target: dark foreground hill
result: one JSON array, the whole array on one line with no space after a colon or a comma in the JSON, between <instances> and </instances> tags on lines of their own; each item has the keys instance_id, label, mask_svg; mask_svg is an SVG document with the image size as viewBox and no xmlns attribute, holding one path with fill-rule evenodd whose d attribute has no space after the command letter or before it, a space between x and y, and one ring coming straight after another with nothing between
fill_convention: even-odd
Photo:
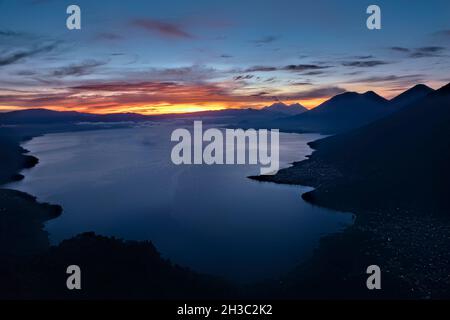
<instances>
[{"instance_id":1,"label":"dark foreground hill","mask_svg":"<svg viewBox=\"0 0 450 320\"><path fill-rule=\"evenodd\" d=\"M343 178L334 181L340 185L336 190L345 202L353 202L357 199L365 199L364 203L369 206L385 207L398 206L419 210L424 214L434 213L448 215L450 204L448 193L450 186L450 84L422 99L387 117L357 130L325 139L312 144L317 149L310 161L321 161L335 168ZM359 186L350 190L349 186Z\"/></svg>"},{"instance_id":2,"label":"dark foreground hill","mask_svg":"<svg viewBox=\"0 0 450 320\"><path fill-rule=\"evenodd\" d=\"M50 246L48 235L44 228L44 223L61 215L63 210L60 206L37 202L35 197L22 192L0 188L0 299L145 299L182 299L235 297L237 294L229 283L219 278L197 273L187 268L178 266L162 258L151 242L135 242L103 237L90 233L86 233L65 241L57 246ZM22 177L17 173L22 169L34 166L39 160L24 154L25 150L18 146L20 142L30 136L47 132L60 132L61 130L75 128L64 126L49 127L33 126L14 130L0 127L0 185ZM82 290L74 292L67 290L66 283L67 276L66 272L67 266L78 263L82 270Z\"/></svg>"},{"instance_id":3,"label":"dark foreground hill","mask_svg":"<svg viewBox=\"0 0 450 320\"><path fill-rule=\"evenodd\" d=\"M304 199L314 204L357 214L355 224L343 234L327 237L327 243L314 258L322 263L314 264L312 268L318 270L326 260L336 268L342 285L354 285L350 279L360 276L367 264L377 264L394 283L406 283L407 293L424 298L450 298L450 201L448 192L450 186L450 83L435 92L389 116L357 130L320 140L311 144L316 150L309 159L282 170L275 176L251 177L256 180L281 183L309 185L317 188L303 195ZM304 288L305 279L295 280L298 273L289 280ZM336 281L336 277L332 276L329 281ZM325 250L332 254L323 256Z\"/></svg>"},{"instance_id":4,"label":"dark foreground hill","mask_svg":"<svg viewBox=\"0 0 450 320\"><path fill-rule=\"evenodd\" d=\"M235 296L232 286L219 278L200 274L172 263L162 258L151 242L136 242L104 237L89 233L79 235L56 246L49 247L48 235L43 229L43 223L60 215L63 209L58 206L38 203L34 197L18 191L0 189L0 299L168 299L221 298ZM67 275L66 271L67 267L74 264L80 266L82 273L82 291L69 291L66 286Z\"/></svg>"},{"instance_id":5,"label":"dark foreground hill","mask_svg":"<svg viewBox=\"0 0 450 320\"><path fill-rule=\"evenodd\" d=\"M383 208L402 207L421 211L425 214L445 214L449 212L450 202L447 193L450 183L450 84L384 118L358 129L311 143L311 146L318 150L308 160L286 170L281 170L277 176L266 178L270 180L285 180L289 182L296 182L296 173L304 172L304 168L309 168L312 176L316 170L317 175L306 180L310 184L321 187L306 196L311 197L326 187L329 198L333 195L340 203L352 204L359 208Z\"/></svg>"}]
</instances>

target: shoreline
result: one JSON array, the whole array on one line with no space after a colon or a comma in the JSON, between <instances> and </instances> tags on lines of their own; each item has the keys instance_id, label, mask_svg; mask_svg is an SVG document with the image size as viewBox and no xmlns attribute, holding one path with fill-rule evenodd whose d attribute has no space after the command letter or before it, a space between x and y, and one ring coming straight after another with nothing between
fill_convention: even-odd
<instances>
[{"instance_id":1,"label":"shoreline","mask_svg":"<svg viewBox=\"0 0 450 320\"><path fill-rule=\"evenodd\" d=\"M32 168L39 163L39 159L31 155L20 144L44 133L17 137L8 142L0 136L0 145L8 144L10 156L23 159L23 165L5 169L5 178L0 180L0 277L0 299L7 299L142 299L222 299L240 296L235 286L219 277L198 273L190 269L173 263L168 259L163 259L151 241L131 241L98 235L93 232L85 232L63 241L57 245L50 245L48 234L44 229L44 223L61 215L63 211L62 206L39 202L36 197L25 192L4 188L6 184L23 179L22 170ZM67 266L72 264L74 255L82 265L92 270L94 283L88 289L79 294L64 289ZM117 284L112 287L99 285L103 283ZM118 278L120 274L127 274Z\"/></svg>"},{"instance_id":2,"label":"shoreline","mask_svg":"<svg viewBox=\"0 0 450 320\"><path fill-rule=\"evenodd\" d=\"M351 203L340 197L341 193L353 194L354 190L347 185L353 182L331 164L324 161L317 154L316 143L312 142L309 146L315 150L308 159L296 163L291 167L281 170L275 176L249 176L248 178L257 181L314 187L314 190L302 194L302 198L309 203L334 210L349 212L356 216L354 224L343 231L343 235L332 235L324 237L322 243L310 262L310 269L321 270L321 265L331 259L335 265L346 264L353 266L341 270L340 274L329 280L334 281L341 276L337 282L342 286L355 287L354 279L358 279L359 285L363 285L366 278L365 266L375 264L380 266L385 278L387 272L388 280L383 279L383 293L380 298L421 299L440 298L450 298L450 276L446 272L450 258L447 235L450 234L450 225L448 221L431 216L422 216L412 212L408 208L394 207L389 209L358 205L358 201ZM360 297L373 297L364 290L360 290ZM323 257L323 252L328 252L329 257ZM298 281L308 283L304 278ZM421 261L431 261L426 265ZM364 241L364 247L358 241ZM433 234L431 240L429 233Z\"/></svg>"}]
</instances>

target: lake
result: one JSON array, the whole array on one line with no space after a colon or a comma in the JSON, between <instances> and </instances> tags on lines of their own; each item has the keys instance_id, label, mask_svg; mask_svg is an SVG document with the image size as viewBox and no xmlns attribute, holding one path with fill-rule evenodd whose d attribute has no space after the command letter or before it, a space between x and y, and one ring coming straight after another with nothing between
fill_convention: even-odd
<instances>
[{"instance_id":1,"label":"lake","mask_svg":"<svg viewBox=\"0 0 450 320\"><path fill-rule=\"evenodd\" d=\"M307 258L318 245L321 237L327 234L339 232L352 223L352 215L325 209L306 203L300 196L312 188L258 182L245 178L259 173L259 165L185 165L177 166L171 163L170 154L175 143L170 141L171 132L178 125L173 123L160 124L142 125L132 128L99 130L50 134L34 138L23 145L33 155L39 158L40 162L36 167L23 171L25 180L6 186L37 196L38 200L61 205L64 210L63 215L45 224L52 243L56 244L79 233L89 231L130 240L151 240L164 257L174 262L197 271L221 276L244 283L276 278L291 270ZM280 133L280 162L282 167L286 167L294 161L302 160L313 151L306 144L320 138L317 134L294 134Z\"/></svg>"}]
</instances>

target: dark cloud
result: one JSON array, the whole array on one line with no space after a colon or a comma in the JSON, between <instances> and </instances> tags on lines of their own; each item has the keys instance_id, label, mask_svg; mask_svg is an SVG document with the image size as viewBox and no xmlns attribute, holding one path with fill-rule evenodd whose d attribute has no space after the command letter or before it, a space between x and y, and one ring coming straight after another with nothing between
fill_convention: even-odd
<instances>
[{"instance_id":1,"label":"dark cloud","mask_svg":"<svg viewBox=\"0 0 450 320\"><path fill-rule=\"evenodd\" d=\"M445 47L435 46L428 46L430 47L425 47L417 48L416 50L420 52L434 53L439 52L440 52L446 49Z\"/></svg>"},{"instance_id":2,"label":"dark cloud","mask_svg":"<svg viewBox=\"0 0 450 320\"><path fill-rule=\"evenodd\" d=\"M234 56L226 54L223 54L219 57L224 58L231 58Z\"/></svg>"},{"instance_id":3,"label":"dark cloud","mask_svg":"<svg viewBox=\"0 0 450 320\"><path fill-rule=\"evenodd\" d=\"M400 52L410 52L410 49L408 48L395 46L393 47L388 48L393 51Z\"/></svg>"},{"instance_id":4,"label":"dark cloud","mask_svg":"<svg viewBox=\"0 0 450 320\"><path fill-rule=\"evenodd\" d=\"M290 86L310 86L313 84L309 82L294 82L290 84L292 85Z\"/></svg>"},{"instance_id":5,"label":"dark cloud","mask_svg":"<svg viewBox=\"0 0 450 320\"><path fill-rule=\"evenodd\" d=\"M262 72L283 71L300 72L304 72L314 70L320 70L330 68L330 66L326 66L311 64L300 64L296 65L289 65L281 67L267 66L254 66L249 68L244 71L247 72Z\"/></svg>"},{"instance_id":6,"label":"dark cloud","mask_svg":"<svg viewBox=\"0 0 450 320\"><path fill-rule=\"evenodd\" d=\"M314 99L326 97L329 97L346 92L346 90L342 88L334 86L332 87L327 87L317 88L296 93L292 94L284 95L280 95L276 96L278 99L283 100L293 100L310 99Z\"/></svg>"},{"instance_id":7,"label":"dark cloud","mask_svg":"<svg viewBox=\"0 0 450 320\"><path fill-rule=\"evenodd\" d=\"M233 79L236 81L245 80L247 80L251 79L255 76L251 75L239 75L241 76L237 76Z\"/></svg>"},{"instance_id":8,"label":"dark cloud","mask_svg":"<svg viewBox=\"0 0 450 320\"><path fill-rule=\"evenodd\" d=\"M424 76L425 75L417 74L411 74L413 75L396 76L398 75L377 76L368 77L364 78L360 78L349 82L350 83L374 83L395 82L408 80L406 81L420 81Z\"/></svg>"},{"instance_id":9,"label":"dark cloud","mask_svg":"<svg viewBox=\"0 0 450 320\"><path fill-rule=\"evenodd\" d=\"M154 32L162 36L171 38L190 39L195 37L189 33L185 31L179 26L177 24L149 19L137 19L133 20L131 24L135 26L143 29L149 31Z\"/></svg>"},{"instance_id":10,"label":"dark cloud","mask_svg":"<svg viewBox=\"0 0 450 320\"><path fill-rule=\"evenodd\" d=\"M276 41L280 38L279 36L270 35L254 40L250 41L258 45L262 45L271 43Z\"/></svg>"},{"instance_id":11,"label":"dark cloud","mask_svg":"<svg viewBox=\"0 0 450 320\"><path fill-rule=\"evenodd\" d=\"M413 58L417 58L436 57L441 55L444 50L445 52L446 48L445 47L437 46L426 46L424 47L415 48L395 47L390 47L390 50L402 53L408 54L408 57Z\"/></svg>"},{"instance_id":12,"label":"dark cloud","mask_svg":"<svg viewBox=\"0 0 450 320\"><path fill-rule=\"evenodd\" d=\"M270 95L270 93L265 91L261 91L263 92L259 92L255 94L250 95L253 97L264 97L268 95Z\"/></svg>"},{"instance_id":13,"label":"dark cloud","mask_svg":"<svg viewBox=\"0 0 450 320\"><path fill-rule=\"evenodd\" d=\"M53 51L57 46L57 43L52 43L54 44L50 44L41 46L37 46L30 49L24 49L14 52L5 54L2 56L0 56L0 66L4 66L16 63L21 60L35 56L44 53Z\"/></svg>"},{"instance_id":14,"label":"dark cloud","mask_svg":"<svg viewBox=\"0 0 450 320\"><path fill-rule=\"evenodd\" d=\"M37 74L37 72L30 70L22 70L17 72L14 74L21 76L32 76Z\"/></svg>"},{"instance_id":15,"label":"dark cloud","mask_svg":"<svg viewBox=\"0 0 450 320\"><path fill-rule=\"evenodd\" d=\"M98 67L106 64L106 62L102 61L90 60L86 60L81 63L77 64L73 64L68 66L62 67L51 72L51 76L57 77L76 76L81 76L91 74L94 70L94 69Z\"/></svg>"},{"instance_id":16,"label":"dark cloud","mask_svg":"<svg viewBox=\"0 0 450 320\"><path fill-rule=\"evenodd\" d=\"M446 29L448 30L442 30L438 31L433 34L434 36L443 37L450 37L450 29Z\"/></svg>"},{"instance_id":17,"label":"dark cloud","mask_svg":"<svg viewBox=\"0 0 450 320\"><path fill-rule=\"evenodd\" d=\"M303 75L308 76L312 76L321 75L325 73L325 71L308 71L310 72L303 73Z\"/></svg>"},{"instance_id":18,"label":"dark cloud","mask_svg":"<svg viewBox=\"0 0 450 320\"><path fill-rule=\"evenodd\" d=\"M435 57L440 56L442 52L446 49L445 47L435 46L430 46L426 47L423 47L415 49L410 55L411 58L418 58Z\"/></svg>"},{"instance_id":19,"label":"dark cloud","mask_svg":"<svg viewBox=\"0 0 450 320\"><path fill-rule=\"evenodd\" d=\"M343 62L342 65L348 67L359 67L363 68L372 67L376 67L376 66L388 64L389 63L384 61L378 60L366 60L362 61L358 60L359 61L351 61Z\"/></svg>"},{"instance_id":20,"label":"dark cloud","mask_svg":"<svg viewBox=\"0 0 450 320\"><path fill-rule=\"evenodd\" d=\"M278 69L277 67L265 66L254 66L245 70L245 72L268 72L277 71Z\"/></svg>"},{"instance_id":21,"label":"dark cloud","mask_svg":"<svg viewBox=\"0 0 450 320\"><path fill-rule=\"evenodd\" d=\"M215 78L221 75L215 68L197 65L192 66L173 68L155 68L151 69L144 75L146 79L150 79L158 81L170 81L193 82L201 82L210 80Z\"/></svg>"},{"instance_id":22,"label":"dark cloud","mask_svg":"<svg viewBox=\"0 0 450 320\"><path fill-rule=\"evenodd\" d=\"M3 37L19 37L25 34L9 30L0 30L0 36Z\"/></svg>"},{"instance_id":23,"label":"dark cloud","mask_svg":"<svg viewBox=\"0 0 450 320\"><path fill-rule=\"evenodd\" d=\"M354 56L353 59L360 60L372 59L375 57L371 55L362 55L360 56ZM352 59L351 57L350 59Z\"/></svg>"},{"instance_id":24,"label":"dark cloud","mask_svg":"<svg viewBox=\"0 0 450 320\"><path fill-rule=\"evenodd\" d=\"M324 66L309 64L301 64L297 65L289 65L283 68L283 70L292 71L302 72L312 70L317 70L329 68L331 66Z\"/></svg>"}]
</instances>

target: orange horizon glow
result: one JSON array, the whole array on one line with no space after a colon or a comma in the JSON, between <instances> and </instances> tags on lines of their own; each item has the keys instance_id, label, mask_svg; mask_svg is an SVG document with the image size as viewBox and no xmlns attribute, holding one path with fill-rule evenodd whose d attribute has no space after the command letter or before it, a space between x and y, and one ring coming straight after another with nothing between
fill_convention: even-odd
<instances>
[{"instance_id":1,"label":"orange horizon glow","mask_svg":"<svg viewBox=\"0 0 450 320\"><path fill-rule=\"evenodd\" d=\"M145 115L155 115L176 114L191 113L207 111L216 111L228 109L245 109L249 108L256 109L261 109L277 101L266 102L263 103L259 102L250 103L246 102L237 103L223 102L215 102L196 104L183 103L171 104L158 104L154 105L142 104L114 106L96 109L94 105L81 106L77 107L66 106L45 105L33 107L23 106L0 105L0 112L6 112L30 109L46 109L56 111L73 111L85 113L100 114L129 113L135 113ZM328 96L323 98L305 100L293 100L281 101L284 103L290 105L290 104L299 103L307 109L313 109L330 98Z\"/></svg>"},{"instance_id":2,"label":"orange horizon glow","mask_svg":"<svg viewBox=\"0 0 450 320\"><path fill-rule=\"evenodd\" d=\"M123 98L111 97L120 93L121 86L116 86L109 91L103 88L99 93L94 90L87 90L81 93L58 96L53 102L58 104L46 103L38 100L34 101L26 96L23 100L13 101L9 104L0 105L0 112L4 112L31 109L45 109L57 111L72 111L95 114L106 114L133 113L145 115L154 115L179 114L230 109L260 109L277 102L282 102L288 105L299 103L310 110L320 105L331 98L331 96L295 100L291 99L284 100L268 99L264 97L238 96L231 95L223 96L213 93L202 87L170 88L168 95L154 101L145 102L149 96L139 97L139 90L123 91L128 94ZM376 88L369 86L358 85L347 87L347 91L364 92L371 90L389 99L403 92L403 87L396 90L388 90L384 88ZM210 101L203 101L204 98L210 98ZM16 95L19 99L24 95ZM155 92L160 93L161 89Z\"/></svg>"},{"instance_id":3,"label":"orange horizon glow","mask_svg":"<svg viewBox=\"0 0 450 320\"><path fill-rule=\"evenodd\" d=\"M91 106L67 107L62 106L46 105L36 107L0 105L0 112L6 112L31 109L45 109L62 112L67 111L74 111L83 113L102 114L133 113L145 115L159 115L192 113L208 111L216 111L230 109L245 109L249 108L256 109L261 109L278 101L272 101L264 104L258 103L250 103L246 102L240 103L220 103L185 104L181 103L177 104L147 105L145 104L127 105L107 107L93 111ZM313 109L330 98L328 97L324 98L320 98L300 101L295 100L283 101L279 101L288 105L292 104L299 103L308 109Z\"/></svg>"}]
</instances>

